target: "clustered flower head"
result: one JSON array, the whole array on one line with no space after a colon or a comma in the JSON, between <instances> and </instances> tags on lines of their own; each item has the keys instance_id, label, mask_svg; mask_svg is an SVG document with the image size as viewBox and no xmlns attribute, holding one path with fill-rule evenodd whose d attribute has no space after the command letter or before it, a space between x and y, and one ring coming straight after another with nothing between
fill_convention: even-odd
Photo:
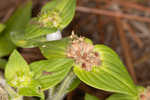
<instances>
[{"instance_id":1,"label":"clustered flower head","mask_svg":"<svg viewBox=\"0 0 150 100\"><path fill-rule=\"evenodd\" d=\"M140 94L140 100L150 100L150 87L147 88L147 90L146 88L144 92Z\"/></svg>"},{"instance_id":2,"label":"clustered flower head","mask_svg":"<svg viewBox=\"0 0 150 100\"><path fill-rule=\"evenodd\" d=\"M72 34L70 38L72 39L71 44L68 46L67 51L67 57L70 58L74 59L76 64L80 66L81 66L81 68L87 71L91 71L92 70L92 66L93 68L95 65L95 67L100 65L100 57L97 51L96 53L94 50L94 46L91 44L87 42L85 42L85 38L83 37L79 37L73 34Z\"/></svg>"},{"instance_id":3,"label":"clustered flower head","mask_svg":"<svg viewBox=\"0 0 150 100\"><path fill-rule=\"evenodd\" d=\"M21 87L19 88L26 87L31 83L31 79L30 75L26 75L21 73L18 73L14 78L14 79L9 82L13 85L11 86L17 87Z\"/></svg>"},{"instance_id":4,"label":"clustered flower head","mask_svg":"<svg viewBox=\"0 0 150 100\"><path fill-rule=\"evenodd\" d=\"M62 21L62 19L59 12L60 11L54 10L50 11L46 11L40 14L38 22L45 27L58 28L59 28Z\"/></svg>"}]
</instances>

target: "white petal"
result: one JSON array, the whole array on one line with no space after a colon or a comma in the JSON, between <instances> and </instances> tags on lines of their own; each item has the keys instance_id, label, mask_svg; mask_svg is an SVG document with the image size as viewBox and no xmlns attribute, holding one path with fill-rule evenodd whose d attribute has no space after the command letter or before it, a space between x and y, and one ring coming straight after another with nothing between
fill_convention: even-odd
<instances>
[{"instance_id":1,"label":"white petal","mask_svg":"<svg viewBox=\"0 0 150 100\"><path fill-rule=\"evenodd\" d=\"M47 41L49 41L60 40L62 38L61 31L59 29L57 32L49 34L48 33L46 37Z\"/></svg>"}]
</instances>

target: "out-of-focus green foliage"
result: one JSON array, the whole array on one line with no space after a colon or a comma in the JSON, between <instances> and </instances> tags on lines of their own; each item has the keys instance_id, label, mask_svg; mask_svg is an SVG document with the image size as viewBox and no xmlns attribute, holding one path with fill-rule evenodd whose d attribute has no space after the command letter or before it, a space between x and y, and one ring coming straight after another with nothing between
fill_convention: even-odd
<instances>
[{"instance_id":1,"label":"out-of-focus green foliage","mask_svg":"<svg viewBox=\"0 0 150 100\"><path fill-rule=\"evenodd\" d=\"M1 34L5 27L5 25L0 23L0 34Z\"/></svg>"},{"instance_id":2,"label":"out-of-focus green foliage","mask_svg":"<svg viewBox=\"0 0 150 100\"><path fill-rule=\"evenodd\" d=\"M3 59L0 58L0 69L4 69L7 62L7 60Z\"/></svg>"},{"instance_id":3,"label":"out-of-focus green foliage","mask_svg":"<svg viewBox=\"0 0 150 100\"><path fill-rule=\"evenodd\" d=\"M14 13L5 24L6 26L2 33L1 32L0 39L0 57L5 56L6 56L12 52L16 47L14 43L11 41L14 39L11 39L15 37L13 37L15 33L16 32L21 33L23 32L26 25L30 19L31 15L31 12L32 4L33 3L29 2L28 3L18 8Z\"/></svg>"}]
</instances>

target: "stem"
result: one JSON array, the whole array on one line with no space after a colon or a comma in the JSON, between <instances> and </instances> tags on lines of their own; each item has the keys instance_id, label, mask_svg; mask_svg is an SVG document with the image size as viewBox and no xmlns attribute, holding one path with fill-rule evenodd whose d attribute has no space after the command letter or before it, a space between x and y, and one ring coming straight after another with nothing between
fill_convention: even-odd
<instances>
[{"instance_id":1,"label":"stem","mask_svg":"<svg viewBox=\"0 0 150 100\"><path fill-rule=\"evenodd\" d=\"M44 92L42 92L40 98L40 100L45 100L45 97Z\"/></svg>"},{"instance_id":2,"label":"stem","mask_svg":"<svg viewBox=\"0 0 150 100\"><path fill-rule=\"evenodd\" d=\"M72 82L75 77L76 77L74 73L71 71L68 75L60 85L60 87L59 85L57 92L56 90L54 95L52 94L54 96L50 96L53 97L48 99L49 100L62 100L66 94L65 90L66 91L68 89ZM55 90L50 91L52 92L53 91ZM55 88L54 87L54 89L55 89ZM53 93L54 93L55 92L53 92Z\"/></svg>"},{"instance_id":3,"label":"stem","mask_svg":"<svg viewBox=\"0 0 150 100\"><path fill-rule=\"evenodd\" d=\"M52 97L53 99L53 97L56 87L53 87L49 89L49 95L48 93L49 96L47 100L50 100Z\"/></svg>"}]
</instances>

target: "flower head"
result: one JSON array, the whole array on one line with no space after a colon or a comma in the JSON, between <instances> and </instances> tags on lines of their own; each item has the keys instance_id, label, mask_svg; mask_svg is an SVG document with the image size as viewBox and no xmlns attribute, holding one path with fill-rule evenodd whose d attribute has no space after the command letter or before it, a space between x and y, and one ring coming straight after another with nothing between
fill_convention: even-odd
<instances>
[{"instance_id":1,"label":"flower head","mask_svg":"<svg viewBox=\"0 0 150 100\"><path fill-rule=\"evenodd\" d=\"M150 100L150 87L146 88L148 89L144 89L146 90L140 94L140 100Z\"/></svg>"},{"instance_id":2,"label":"flower head","mask_svg":"<svg viewBox=\"0 0 150 100\"><path fill-rule=\"evenodd\" d=\"M72 34L71 37L72 40L71 43L67 49L67 57L74 59L76 64L80 66L81 66L82 69L89 71L91 71L93 66L99 66L100 64L100 55L96 52L94 50L94 46L92 44L85 42L85 38L83 37L77 37L76 35Z\"/></svg>"},{"instance_id":3,"label":"flower head","mask_svg":"<svg viewBox=\"0 0 150 100\"><path fill-rule=\"evenodd\" d=\"M18 87L22 88L23 87L27 87L31 82L31 76L30 75L22 74L17 74L10 82L13 87Z\"/></svg>"},{"instance_id":4,"label":"flower head","mask_svg":"<svg viewBox=\"0 0 150 100\"><path fill-rule=\"evenodd\" d=\"M40 14L39 19L40 20L38 20L40 24L41 24L45 27L59 28L62 21L62 19L61 19L59 11L55 10L51 10L53 11L46 11Z\"/></svg>"}]
</instances>

